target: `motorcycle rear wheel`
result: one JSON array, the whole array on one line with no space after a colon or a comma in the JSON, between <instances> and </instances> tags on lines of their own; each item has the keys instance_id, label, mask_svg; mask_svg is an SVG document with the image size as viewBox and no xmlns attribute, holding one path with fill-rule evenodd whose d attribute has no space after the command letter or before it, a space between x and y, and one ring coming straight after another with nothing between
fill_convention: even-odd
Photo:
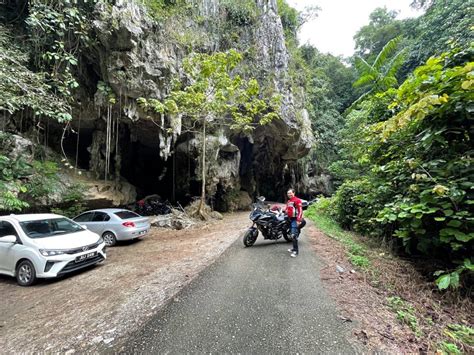
<instances>
[{"instance_id":1,"label":"motorcycle rear wheel","mask_svg":"<svg viewBox=\"0 0 474 355\"><path fill-rule=\"evenodd\" d=\"M255 230L251 228L249 228L245 233L243 238L243 242L246 248L252 246L255 242L258 236L258 231Z\"/></svg>"},{"instance_id":2,"label":"motorcycle rear wheel","mask_svg":"<svg viewBox=\"0 0 474 355\"><path fill-rule=\"evenodd\" d=\"M293 240L293 238L290 230L283 232L283 236L287 243L288 242L292 242Z\"/></svg>"}]
</instances>

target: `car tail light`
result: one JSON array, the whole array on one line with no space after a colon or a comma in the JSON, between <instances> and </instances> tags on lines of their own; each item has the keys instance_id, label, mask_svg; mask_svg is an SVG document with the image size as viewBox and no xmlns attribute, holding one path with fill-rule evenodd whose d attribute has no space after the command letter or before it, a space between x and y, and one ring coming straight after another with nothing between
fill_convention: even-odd
<instances>
[{"instance_id":1,"label":"car tail light","mask_svg":"<svg viewBox=\"0 0 474 355\"><path fill-rule=\"evenodd\" d=\"M135 227L135 226L134 222L125 222L121 224L124 226L127 227Z\"/></svg>"}]
</instances>

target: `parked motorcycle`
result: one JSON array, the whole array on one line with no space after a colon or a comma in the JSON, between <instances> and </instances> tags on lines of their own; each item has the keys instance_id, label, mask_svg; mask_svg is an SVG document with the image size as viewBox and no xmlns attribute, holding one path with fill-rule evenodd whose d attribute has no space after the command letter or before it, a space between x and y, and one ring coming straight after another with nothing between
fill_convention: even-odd
<instances>
[{"instance_id":1,"label":"parked motorcycle","mask_svg":"<svg viewBox=\"0 0 474 355\"><path fill-rule=\"evenodd\" d=\"M143 216L147 216L162 215L168 214L172 212L172 210L168 201L162 202L158 200L152 199L144 200L137 201L133 209L134 211Z\"/></svg>"},{"instance_id":2,"label":"parked motorcycle","mask_svg":"<svg viewBox=\"0 0 474 355\"><path fill-rule=\"evenodd\" d=\"M270 210L264 204L265 199L263 196L258 198L258 201L252 205L253 209L249 217L253 224L245 233L243 238L243 242L246 247L252 246L255 242L260 231L264 239L276 240L282 237L288 242L292 241L290 221L288 217L279 209Z\"/></svg>"}]
</instances>

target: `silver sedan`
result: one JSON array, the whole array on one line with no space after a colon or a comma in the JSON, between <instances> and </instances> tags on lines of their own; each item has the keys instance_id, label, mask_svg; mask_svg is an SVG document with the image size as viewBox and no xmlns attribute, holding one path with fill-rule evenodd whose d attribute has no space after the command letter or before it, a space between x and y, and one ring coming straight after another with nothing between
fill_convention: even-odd
<instances>
[{"instance_id":1,"label":"silver sedan","mask_svg":"<svg viewBox=\"0 0 474 355\"><path fill-rule=\"evenodd\" d=\"M113 246L118 241L130 240L143 237L150 231L150 223L148 217L143 217L131 211L123 209L118 209L108 208L106 209L102 209L87 211L74 218L74 221L87 228L100 236L102 236L107 246Z\"/></svg>"}]
</instances>

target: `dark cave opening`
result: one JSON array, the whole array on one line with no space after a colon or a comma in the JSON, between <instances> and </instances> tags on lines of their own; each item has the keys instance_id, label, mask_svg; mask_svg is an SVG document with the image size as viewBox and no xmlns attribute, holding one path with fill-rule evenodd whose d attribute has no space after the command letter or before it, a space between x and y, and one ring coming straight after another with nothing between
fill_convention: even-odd
<instances>
[{"instance_id":1,"label":"dark cave opening","mask_svg":"<svg viewBox=\"0 0 474 355\"><path fill-rule=\"evenodd\" d=\"M82 129L78 133L70 132L66 133L63 142L63 147L67 157L68 157L70 163L74 166L76 165L76 159L77 161L77 168L82 169L88 170L90 166L90 161L91 155L89 149L92 143L92 129ZM59 145L61 144L59 141Z\"/></svg>"},{"instance_id":2,"label":"dark cave opening","mask_svg":"<svg viewBox=\"0 0 474 355\"><path fill-rule=\"evenodd\" d=\"M121 175L129 182L136 187L137 193L137 199L156 194L160 196L163 201L167 200L173 204L178 202L184 206L191 201L193 196L199 196L201 187L200 181L195 180L194 171L196 167L196 162L185 154L178 152L170 156L165 160L160 156L159 147L150 147L138 141L130 142L129 135L125 135L121 143Z\"/></svg>"},{"instance_id":3,"label":"dark cave opening","mask_svg":"<svg viewBox=\"0 0 474 355\"><path fill-rule=\"evenodd\" d=\"M173 189L173 163L172 159L165 161L161 159L157 148L151 148L137 141L133 142L122 143L121 148L121 175L129 182L136 187L138 200L149 195L155 194L159 195L162 199L172 201L174 196Z\"/></svg>"}]
</instances>

